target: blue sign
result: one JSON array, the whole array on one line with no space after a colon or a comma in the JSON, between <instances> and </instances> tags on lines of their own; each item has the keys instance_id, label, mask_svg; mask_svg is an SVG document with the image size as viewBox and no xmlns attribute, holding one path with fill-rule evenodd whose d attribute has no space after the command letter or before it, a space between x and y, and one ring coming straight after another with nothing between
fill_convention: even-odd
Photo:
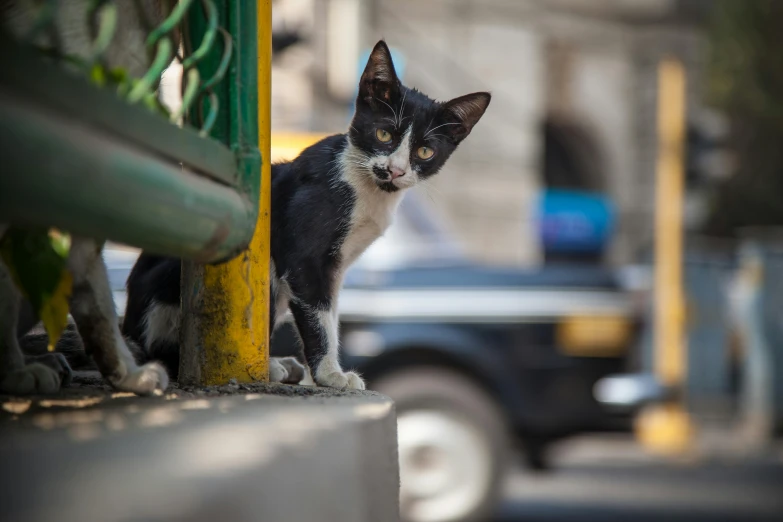
<instances>
[{"instance_id":1,"label":"blue sign","mask_svg":"<svg viewBox=\"0 0 783 522\"><path fill-rule=\"evenodd\" d=\"M537 209L538 233L545 250L549 252L570 253L588 253L601 252L606 246L611 238L615 218L613 205L607 197L598 194L563 190L547 190L542 192Z\"/></svg>"}]
</instances>

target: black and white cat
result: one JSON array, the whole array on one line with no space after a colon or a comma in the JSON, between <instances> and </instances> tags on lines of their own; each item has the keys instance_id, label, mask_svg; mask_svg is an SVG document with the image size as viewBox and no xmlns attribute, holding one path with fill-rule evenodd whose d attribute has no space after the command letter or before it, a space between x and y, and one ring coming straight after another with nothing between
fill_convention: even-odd
<instances>
[{"instance_id":1,"label":"black and white cat","mask_svg":"<svg viewBox=\"0 0 783 522\"><path fill-rule=\"evenodd\" d=\"M277 328L291 311L313 380L320 386L365 389L360 375L342 370L338 358L338 331L337 298L347 268L387 229L406 190L435 175L484 114L492 96L485 92L472 93L440 104L417 90L403 86L397 77L388 46L381 40L374 47L360 81L355 114L348 133L331 136L304 150L295 161L272 165L271 288L270 324ZM178 345L180 286L180 260L142 253L128 280L128 300L122 333L146 348L149 357L162 361L174 378L180 361ZM273 381L297 381L303 370L294 358L272 359L269 370Z\"/></svg>"},{"instance_id":2,"label":"black and white cat","mask_svg":"<svg viewBox=\"0 0 783 522\"><path fill-rule=\"evenodd\" d=\"M304 150L295 161L272 165L271 279L273 295L269 318L274 327L279 326L291 312L314 383L331 387L363 389L365 384L357 373L344 371L339 364L337 298L346 269L389 227L405 190L436 174L482 116L490 101L490 93L473 93L440 104L417 90L403 86L397 77L388 47L382 40L375 45L361 78L354 117L348 133L332 136ZM117 388L145 394L166 388L169 376L176 379L179 367L180 287L181 260L142 253L128 278L126 315L120 332L99 245L90 239L74 238L69 266L74 274L74 294L71 307L83 345L103 374ZM27 343L27 366L15 337L33 325L15 329L21 300L0 264L0 329L6 335L0 335L0 391L19 393L54 391L70 370L64 358L40 353L40 343ZM270 360L270 381L300 382L306 371L295 357ZM57 348L69 343L68 353L81 352L74 330L68 331ZM30 355L37 351L47 365L31 362Z\"/></svg>"}]
</instances>

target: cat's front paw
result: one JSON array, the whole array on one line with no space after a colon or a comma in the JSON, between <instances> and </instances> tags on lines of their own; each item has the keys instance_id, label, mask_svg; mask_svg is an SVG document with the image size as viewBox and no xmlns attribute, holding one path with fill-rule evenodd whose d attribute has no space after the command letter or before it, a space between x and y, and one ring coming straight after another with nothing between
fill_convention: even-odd
<instances>
[{"instance_id":1,"label":"cat's front paw","mask_svg":"<svg viewBox=\"0 0 783 522\"><path fill-rule=\"evenodd\" d=\"M117 390L130 392L140 395L160 395L168 387L169 379L167 372L162 365L156 362L151 362L131 370L124 378L111 382L111 383Z\"/></svg>"},{"instance_id":2,"label":"cat's front paw","mask_svg":"<svg viewBox=\"0 0 783 522\"><path fill-rule=\"evenodd\" d=\"M305 378L305 367L294 357L276 357L270 359L269 373L271 382L291 384L297 384Z\"/></svg>"},{"instance_id":3,"label":"cat's front paw","mask_svg":"<svg viewBox=\"0 0 783 522\"><path fill-rule=\"evenodd\" d=\"M365 390L365 383L357 373L349 371L350 372L334 372L323 375L316 375L315 381L319 386L323 386L342 389L350 389Z\"/></svg>"},{"instance_id":4,"label":"cat's front paw","mask_svg":"<svg viewBox=\"0 0 783 522\"><path fill-rule=\"evenodd\" d=\"M20 369L11 371L0 375L0 393L16 395L43 394L48 394L57 392L60 388L61 382L60 372L46 365L38 363L32 363Z\"/></svg>"},{"instance_id":5,"label":"cat's front paw","mask_svg":"<svg viewBox=\"0 0 783 522\"><path fill-rule=\"evenodd\" d=\"M62 353L56 352L52 352L29 357L25 360L28 364L35 363L41 364L48 367L57 372L60 382L60 387L66 387L70 386L73 376L73 371L67 359Z\"/></svg>"}]
</instances>

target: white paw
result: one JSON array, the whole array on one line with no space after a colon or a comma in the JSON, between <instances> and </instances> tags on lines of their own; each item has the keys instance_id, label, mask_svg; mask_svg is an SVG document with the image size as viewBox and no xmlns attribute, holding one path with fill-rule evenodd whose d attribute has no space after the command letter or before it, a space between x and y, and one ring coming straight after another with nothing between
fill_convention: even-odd
<instances>
[{"instance_id":1,"label":"white paw","mask_svg":"<svg viewBox=\"0 0 783 522\"><path fill-rule=\"evenodd\" d=\"M299 385L304 386L316 386L316 384L314 380L310 371L309 367L305 367L305 374L303 378L299 383Z\"/></svg>"},{"instance_id":2,"label":"white paw","mask_svg":"<svg viewBox=\"0 0 783 522\"><path fill-rule=\"evenodd\" d=\"M122 379L111 383L117 390L131 392L140 395L146 395L161 394L168 386L169 380L168 375L163 366L156 362L151 362L132 370Z\"/></svg>"},{"instance_id":3,"label":"white paw","mask_svg":"<svg viewBox=\"0 0 783 522\"><path fill-rule=\"evenodd\" d=\"M276 359L272 358L269 362L269 380L276 383L283 382L288 378L288 373L285 367Z\"/></svg>"},{"instance_id":4,"label":"white paw","mask_svg":"<svg viewBox=\"0 0 783 522\"><path fill-rule=\"evenodd\" d=\"M305 368L295 357L276 357L270 359L270 367L269 372L270 378L270 382L293 384L299 383L305 376Z\"/></svg>"},{"instance_id":5,"label":"white paw","mask_svg":"<svg viewBox=\"0 0 783 522\"><path fill-rule=\"evenodd\" d=\"M61 382L60 373L46 365L38 363L32 363L20 369L4 374L0 377L0 392L9 394L20 395L40 393L47 394L57 392L60 388Z\"/></svg>"},{"instance_id":6,"label":"white paw","mask_svg":"<svg viewBox=\"0 0 783 522\"><path fill-rule=\"evenodd\" d=\"M323 386L344 389L352 389L363 390L365 389L365 385L361 377L357 373L349 371L350 372L333 372L326 375L317 375L315 380L318 385Z\"/></svg>"}]
</instances>

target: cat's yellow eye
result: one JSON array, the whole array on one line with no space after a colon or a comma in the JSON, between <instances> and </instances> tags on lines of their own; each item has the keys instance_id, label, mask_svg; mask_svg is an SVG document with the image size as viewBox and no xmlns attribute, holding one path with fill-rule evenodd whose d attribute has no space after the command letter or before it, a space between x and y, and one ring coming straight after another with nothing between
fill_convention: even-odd
<instances>
[{"instance_id":1,"label":"cat's yellow eye","mask_svg":"<svg viewBox=\"0 0 783 522\"><path fill-rule=\"evenodd\" d=\"M381 129L377 129L376 132L376 137L379 141L383 143L387 143L391 141L392 137L391 135L388 131Z\"/></svg>"},{"instance_id":2,"label":"cat's yellow eye","mask_svg":"<svg viewBox=\"0 0 783 522\"><path fill-rule=\"evenodd\" d=\"M434 150L428 147L421 147L417 149L417 155L420 159L425 160L432 158L434 154Z\"/></svg>"}]
</instances>

